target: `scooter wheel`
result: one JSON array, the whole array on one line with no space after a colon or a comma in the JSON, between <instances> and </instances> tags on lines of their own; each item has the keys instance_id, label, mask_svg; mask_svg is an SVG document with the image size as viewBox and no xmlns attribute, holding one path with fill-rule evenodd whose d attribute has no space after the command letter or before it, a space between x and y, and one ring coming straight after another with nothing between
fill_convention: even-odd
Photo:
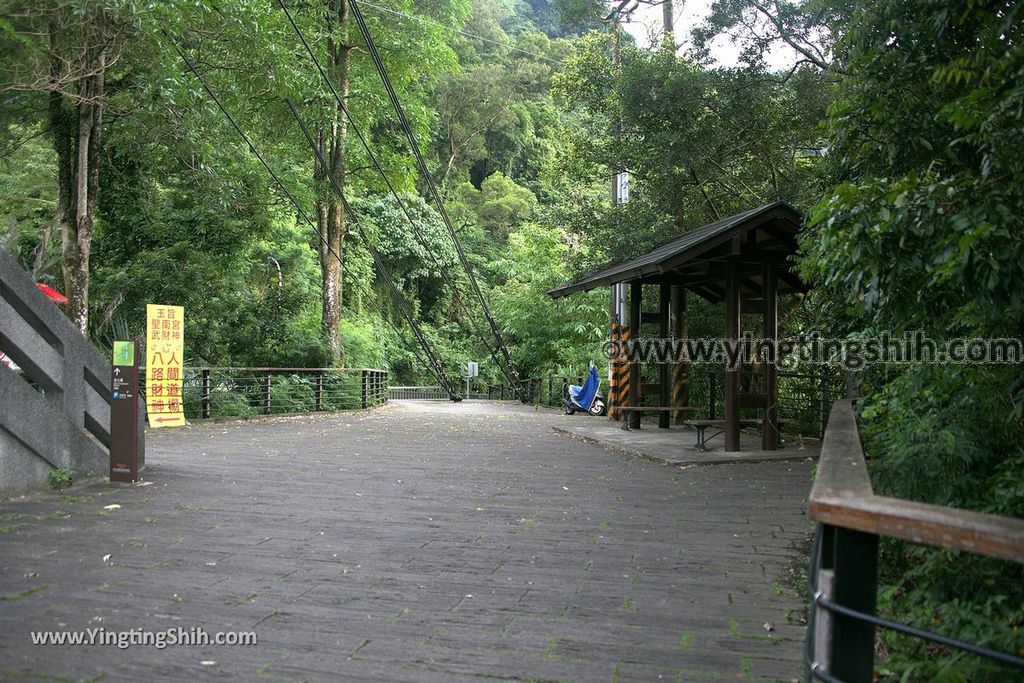
<instances>
[{"instance_id":1,"label":"scooter wheel","mask_svg":"<svg viewBox=\"0 0 1024 683\"><path fill-rule=\"evenodd\" d=\"M576 413L575 409L570 408L566 408L564 411L566 415L572 415Z\"/></svg>"},{"instance_id":2,"label":"scooter wheel","mask_svg":"<svg viewBox=\"0 0 1024 683\"><path fill-rule=\"evenodd\" d=\"M606 414L606 404L602 401L595 401L592 405L589 411L591 415L598 416L602 416Z\"/></svg>"}]
</instances>

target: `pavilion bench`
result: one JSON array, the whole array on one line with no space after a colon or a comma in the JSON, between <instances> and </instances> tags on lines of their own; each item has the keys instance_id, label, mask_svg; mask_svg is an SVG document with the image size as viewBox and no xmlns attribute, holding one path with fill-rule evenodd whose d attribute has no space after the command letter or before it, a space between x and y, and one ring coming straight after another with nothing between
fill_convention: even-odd
<instances>
[{"instance_id":1,"label":"pavilion bench","mask_svg":"<svg viewBox=\"0 0 1024 683\"><path fill-rule=\"evenodd\" d=\"M726 425L726 420L722 419L694 419L684 421L683 424L694 428L697 433L697 441L694 447L697 451L708 451L707 442L711 439L723 433ZM744 418L739 421L741 426L758 426L762 424L762 418ZM710 436L706 436L706 430L711 427L722 430ZM781 426L790 421L789 419L779 419L775 421L781 433Z\"/></svg>"}]
</instances>

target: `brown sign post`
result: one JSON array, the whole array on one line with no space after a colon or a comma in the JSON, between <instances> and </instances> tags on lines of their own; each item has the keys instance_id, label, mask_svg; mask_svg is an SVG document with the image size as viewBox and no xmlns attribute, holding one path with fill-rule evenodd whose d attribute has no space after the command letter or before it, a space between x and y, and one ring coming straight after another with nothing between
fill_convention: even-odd
<instances>
[{"instance_id":1,"label":"brown sign post","mask_svg":"<svg viewBox=\"0 0 1024 683\"><path fill-rule=\"evenodd\" d=\"M139 371L140 347L138 341L114 341L111 386L112 393L110 443L110 481L135 482L140 479L140 456L142 437L139 410Z\"/></svg>"}]
</instances>

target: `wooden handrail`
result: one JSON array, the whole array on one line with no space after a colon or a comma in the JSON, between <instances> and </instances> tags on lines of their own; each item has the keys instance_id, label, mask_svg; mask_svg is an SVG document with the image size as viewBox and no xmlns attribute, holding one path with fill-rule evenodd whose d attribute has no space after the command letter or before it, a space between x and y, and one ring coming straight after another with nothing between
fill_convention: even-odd
<instances>
[{"instance_id":1,"label":"wooden handrail","mask_svg":"<svg viewBox=\"0 0 1024 683\"><path fill-rule=\"evenodd\" d=\"M1024 563L1024 519L975 512L875 495L872 490L851 399L834 402L822 447L817 473L809 500L811 519L826 524L904 540Z\"/></svg>"}]
</instances>

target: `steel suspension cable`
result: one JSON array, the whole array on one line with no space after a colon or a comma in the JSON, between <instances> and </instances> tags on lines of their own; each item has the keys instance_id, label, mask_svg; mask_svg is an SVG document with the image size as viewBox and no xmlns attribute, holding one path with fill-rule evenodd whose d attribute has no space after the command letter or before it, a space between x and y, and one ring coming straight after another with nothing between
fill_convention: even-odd
<instances>
[{"instance_id":1,"label":"steel suspension cable","mask_svg":"<svg viewBox=\"0 0 1024 683\"><path fill-rule=\"evenodd\" d=\"M250 152L254 155L269 174L279 189L296 209L301 217L312 227L315 233L331 255L341 263L341 258L325 238L315 223L242 129L186 55L165 31L164 35L170 40L175 50L190 71L196 78L234 130L245 143ZM428 342L416 328L414 319L409 318L409 322L414 329L414 333L433 364L424 360L415 347L409 345L406 339L375 300L371 299L371 303L380 314L383 320L391 326L399 338L422 364L435 375L439 382L453 399L458 396L429 347ZM382 275L399 299L400 305L406 303L394 286L389 274L384 268ZM367 242L372 257L376 255L376 250ZM379 268L384 267L378 256L374 259ZM360 235L367 241L360 228Z\"/></svg>"},{"instance_id":2,"label":"steel suspension cable","mask_svg":"<svg viewBox=\"0 0 1024 683\"><path fill-rule=\"evenodd\" d=\"M475 276L427 167L414 132L391 82L370 30L356 0L348 0L358 26L397 115L415 156L420 173L426 183L455 247L472 288L478 299L485 317L499 348L512 375L518 380L518 372Z\"/></svg>"},{"instance_id":3,"label":"steel suspension cable","mask_svg":"<svg viewBox=\"0 0 1024 683\"><path fill-rule=\"evenodd\" d=\"M332 81L328 77L287 7L283 2L279 2L293 28L324 81L327 83L337 103L344 114L349 125L366 152L370 160L413 229L414 236L434 262L441 277L457 293L458 287L449 277L431 248L426 243L417 229L417 222L393 185L347 106L337 93ZM510 375L482 334L474 329L473 331L509 382L514 385L516 381L514 376ZM473 328L473 319L462 307L461 300L456 299L459 307Z\"/></svg>"},{"instance_id":4,"label":"steel suspension cable","mask_svg":"<svg viewBox=\"0 0 1024 683\"><path fill-rule=\"evenodd\" d=\"M317 71L327 85L350 127L369 157L371 163L380 175L402 212L416 231L417 222L399 196L368 141L349 111L348 107L310 45L284 0L278 0L291 26ZM484 314L505 360L504 364L497 358L495 353L484 341L484 345L512 386L514 391L520 392L519 377L505 344L477 284L452 222L440 201L429 174L424 175L429 182L443 223L454 243L461 262L466 270L467 278L473 291L483 307ZM413 143L422 168L426 168L418 147ZM430 249L423 245L425 250L433 255ZM408 127L408 119L403 123Z\"/></svg>"},{"instance_id":5,"label":"steel suspension cable","mask_svg":"<svg viewBox=\"0 0 1024 683\"><path fill-rule=\"evenodd\" d=\"M448 391L452 400L462 400L461 395L457 393L444 370L442 364L420 328L407 302L394 282L379 253L367 236L358 220L358 216L349 203L338 181L332 174L328 174L331 186L342 203L344 209L351 219L351 223L363 240L386 284L402 310L403 314L430 361L443 388ZM294 119L299 125L318 163L324 168L330 168L297 107L291 99L285 100Z\"/></svg>"}]
</instances>

